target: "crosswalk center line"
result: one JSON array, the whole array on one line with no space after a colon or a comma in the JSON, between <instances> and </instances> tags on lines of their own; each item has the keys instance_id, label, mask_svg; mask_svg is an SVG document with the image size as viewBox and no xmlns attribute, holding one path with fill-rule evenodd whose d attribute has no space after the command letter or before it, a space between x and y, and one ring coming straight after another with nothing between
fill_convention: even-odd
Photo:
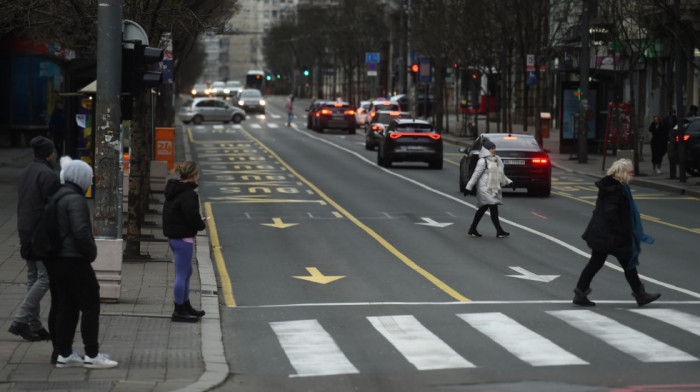
<instances>
[{"instance_id":1,"label":"crosswalk center line","mask_svg":"<svg viewBox=\"0 0 700 392\"><path fill-rule=\"evenodd\" d=\"M521 360L534 366L554 366L577 365L587 365L588 363L558 346L549 340L515 321L502 313L494 312L490 313L469 313L456 315L481 332L510 352Z\"/></svg>"},{"instance_id":2,"label":"crosswalk center line","mask_svg":"<svg viewBox=\"0 0 700 392\"><path fill-rule=\"evenodd\" d=\"M295 321L271 322L270 324L287 356L299 377L360 373L342 352L333 339L317 320L297 320Z\"/></svg>"},{"instance_id":3,"label":"crosswalk center line","mask_svg":"<svg viewBox=\"0 0 700 392\"><path fill-rule=\"evenodd\" d=\"M678 362L697 361L698 359L682 351L670 346L647 335L607 317L588 310L559 310L546 312L566 322L572 326L595 337L643 362Z\"/></svg>"},{"instance_id":4,"label":"crosswalk center line","mask_svg":"<svg viewBox=\"0 0 700 392\"><path fill-rule=\"evenodd\" d=\"M403 356L419 370L429 370L463 368L470 368L475 366L462 357L438 337L421 324L415 317L408 315L397 315L394 316L366 317L376 330L382 334Z\"/></svg>"}]
</instances>

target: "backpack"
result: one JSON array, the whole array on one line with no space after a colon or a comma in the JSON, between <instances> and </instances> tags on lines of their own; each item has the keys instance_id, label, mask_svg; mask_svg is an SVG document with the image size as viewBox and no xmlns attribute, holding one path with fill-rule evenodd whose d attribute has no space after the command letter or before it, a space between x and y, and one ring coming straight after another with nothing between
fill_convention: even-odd
<instances>
[{"instance_id":1,"label":"backpack","mask_svg":"<svg viewBox=\"0 0 700 392\"><path fill-rule=\"evenodd\" d=\"M66 236L60 237L58 231L58 220L57 203L65 195L65 193L56 198L56 194L50 197L39 221L33 232L31 243L31 253L34 259L39 260L46 260L52 258L56 253L60 251L62 243Z\"/></svg>"}]
</instances>

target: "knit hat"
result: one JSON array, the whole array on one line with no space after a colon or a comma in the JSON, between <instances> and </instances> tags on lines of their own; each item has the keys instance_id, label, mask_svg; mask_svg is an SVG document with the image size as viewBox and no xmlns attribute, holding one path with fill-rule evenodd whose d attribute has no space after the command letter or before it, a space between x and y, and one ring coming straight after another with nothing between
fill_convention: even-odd
<instances>
[{"instance_id":1,"label":"knit hat","mask_svg":"<svg viewBox=\"0 0 700 392\"><path fill-rule=\"evenodd\" d=\"M492 148L496 148L496 146L493 142L489 141L485 141L482 146L488 150L491 150Z\"/></svg>"},{"instance_id":2,"label":"knit hat","mask_svg":"<svg viewBox=\"0 0 700 392\"><path fill-rule=\"evenodd\" d=\"M30 144L32 148L33 146L35 157L39 158L44 159L50 156L54 152L55 148L53 142L49 139L43 136L38 136L31 139Z\"/></svg>"},{"instance_id":3,"label":"knit hat","mask_svg":"<svg viewBox=\"0 0 700 392\"><path fill-rule=\"evenodd\" d=\"M62 168L60 175L61 182L70 182L78 185L85 193L92 183L93 169L89 164L81 160L69 160L62 156L61 162Z\"/></svg>"}]
</instances>

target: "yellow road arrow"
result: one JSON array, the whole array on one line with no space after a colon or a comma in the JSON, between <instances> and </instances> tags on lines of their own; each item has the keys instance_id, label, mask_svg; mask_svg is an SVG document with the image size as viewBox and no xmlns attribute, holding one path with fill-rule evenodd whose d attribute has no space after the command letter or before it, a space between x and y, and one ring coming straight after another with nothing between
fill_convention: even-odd
<instances>
[{"instance_id":1,"label":"yellow road arrow","mask_svg":"<svg viewBox=\"0 0 700 392\"><path fill-rule=\"evenodd\" d=\"M297 225L297 223L288 223L286 224L282 222L281 218L273 218L273 223L271 224L261 224L263 225L278 228L284 229L285 228Z\"/></svg>"},{"instance_id":2,"label":"yellow road arrow","mask_svg":"<svg viewBox=\"0 0 700 392\"><path fill-rule=\"evenodd\" d=\"M326 284L343 278L346 276L326 276L321 273L317 268L313 267L307 267L306 269L312 276L292 276L295 278L309 281L322 284Z\"/></svg>"}]
</instances>

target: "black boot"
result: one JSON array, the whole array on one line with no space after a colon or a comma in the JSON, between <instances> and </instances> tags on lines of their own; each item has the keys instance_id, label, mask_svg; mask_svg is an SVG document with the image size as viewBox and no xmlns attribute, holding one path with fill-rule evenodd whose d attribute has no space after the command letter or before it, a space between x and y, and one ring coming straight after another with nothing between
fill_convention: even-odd
<instances>
[{"instance_id":1,"label":"black boot","mask_svg":"<svg viewBox=\"0 0 700 392\"><path fill-rule=\"evenodd\" d=\"M660 298L661 294L659 293L647 293L643 285L640 288L638 293L631 293L635 298L637 303L640 307L652 302Z\"/></svg>"},{"instance_id":2,"label":"black boot","mask_svg":"<svg viewBox=\"0 0 700 392\"><path fill-rule=\"evenodd\" d=\"M482 235L475 229L477 228L473 226L469 229L468 234L469 236L478 237L482 237Z\"/></svg>"},{"instance_id":3,"label":"black boot","mask_svg":"<svg viewBox=\"0 0 700 392\"><path fill-rule=\"evenodd\" d=\"M24 339L28 341L39 341L43 339L39 335L32 331L30 329L29 325L25 323L21 323L13 322L10 327L8 331L13 334L20 336Z\"/></svg>"},{"instance_id":4,"label":"black boot","mask_svg":"<svg viewBox=\"0 0 700 392\"><path fill-rule=\"evenodd\" d=\"M179 322L196 322L200 319L195 316L188 313L186 308L184 304L179 304L175 303L174 306L175 308L171 318L172 321Z\"/></svg>"},{"instance_id":5,"label":"black boot","mask_svg":"<svg viewBox=\"0 0 700 392\"><path fill-rule=\"evenodd\" d=\"M190 301L189 300L184 302L184 306L187 312L191 315L195 316L199 318L203 317L205 315L205 311L204 310L200 310L194 309L191 305Z\"/></svg>"},{"instance_id":6,"label":"black boot","mask_svg":"<svg viewBox=\"0 0 700 392\"><path fill-rule=\"evenodd\" d=\"M573 300L572 302L577 305L589 307L590 306L595 306L595 302L589 300L587 297L591 292L592 291L590 288L588 289L584 292L579 289L580 288L575 288L574 291L575 295Z\"/></svg>"}]
</instances>

